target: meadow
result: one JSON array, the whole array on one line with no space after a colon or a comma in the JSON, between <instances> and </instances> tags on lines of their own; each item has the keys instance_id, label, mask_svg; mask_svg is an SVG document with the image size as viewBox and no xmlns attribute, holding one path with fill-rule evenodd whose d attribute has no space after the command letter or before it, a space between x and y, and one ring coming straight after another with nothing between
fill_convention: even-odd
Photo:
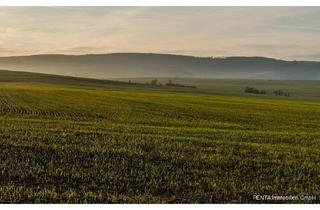
<instances>
[{"instance_id":1,"label":"meadow","mask_svg":"<svg viewBox=\"0 0 320 210\"><path fill-rule=\"evenodd\" d=\"M253 195L317 195L319 200L303 200L286 202L319 203L320 188L320 103L316 100L305 101L282 98L270 98L222 95L215 94L112 87L105 88L38 83L16 82L0 82L0 203L252 203L272 201L255 201Z\"/></svg>"},{"instance_id":2,"label":"meadow","mask_svg":"<svg viewBox=\"0 0 320 210\"><path fill-rule=\"evenodd\" d=\"M115 80L126 82L130 81L139 83L143 84L148 83L153 80L157 79L159 83L164 84L168 83L170 80L175 83L184 84L193 86L197 87L193 92L204 93L208 93L221 95L240 96L250 96L244 92L246 86L254 87L260 90L264 90L268 93L265 95L260 95L260 97L267 98L273 98L272 92L279 89L284 91L290 93L290 97L286 99L305 100L316 100L320 101L320 80L273 80L267 79L263 80L243 79L232 79L192 78L181 78L177 77L173 78L159 78L119 78ZM258 97L255 94L254 97ZM187 91L191 91L190 89Z\"/></svg>"}]
</instances>

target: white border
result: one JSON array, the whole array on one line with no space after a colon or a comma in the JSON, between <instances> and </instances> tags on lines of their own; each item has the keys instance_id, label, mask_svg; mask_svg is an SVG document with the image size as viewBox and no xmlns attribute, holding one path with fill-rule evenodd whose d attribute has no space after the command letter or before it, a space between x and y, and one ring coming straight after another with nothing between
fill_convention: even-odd
<instances>
[{"instance_id":1,"label":"white border","mask_svg":"<svg viewBox=\"0 0 320 210\"><path fill-rule=\"evenodd\" d=\"M320 6L320 1L316 0L258 0L0 0L0 6Z\"/></svg>"}]
</instances>

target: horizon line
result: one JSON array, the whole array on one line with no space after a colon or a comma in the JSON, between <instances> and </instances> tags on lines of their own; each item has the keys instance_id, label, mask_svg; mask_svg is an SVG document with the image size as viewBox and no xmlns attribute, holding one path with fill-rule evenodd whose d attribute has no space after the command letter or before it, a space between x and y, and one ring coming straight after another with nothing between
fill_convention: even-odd
<instances>
[{"instance_id":1,"label":"horizon line","mask_svg":"<svg viewBox=\"0 0 320 210\"><path fill-rule=\"evenodd\" d=\"M320 62L320 61L316 60L305 60L291 59L293 60L287 59L279 58L264 56L246 56L236 55L216 56L199 56L188 54L165 53L145 52L115 52L109 53L105 52L107 53L94 53L74 54L54 53L50 53L30 54L20 55L4 56L0 56L0 58L7 58L22 57L43 56L76 56L74 57L81 56L104 55L128 54L141 54L158 55L162 55L181 56L197 58L207 58L215 59L236 58L263 58L276 60L292 62L296 61L299 62Z\"/></svg>"}]
</instances>

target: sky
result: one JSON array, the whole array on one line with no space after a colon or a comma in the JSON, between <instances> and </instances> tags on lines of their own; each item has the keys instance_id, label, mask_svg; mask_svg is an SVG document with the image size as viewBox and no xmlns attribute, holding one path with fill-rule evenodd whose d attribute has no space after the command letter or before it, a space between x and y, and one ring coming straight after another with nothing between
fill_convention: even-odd
<instances>
[{"instance_id":1,"label":"sky","mask_svg":"<svg viewBox=\"0 0 320 210\"><path fill-rule=\"evenodd\" d=\"M222 57L227 56L260 56L291 60L320 60L320 7L0 7L0 56L10 56L40 54L91 54L129 52L162 53L182 54L186 55Z\"/></svg>"}]
</instances>

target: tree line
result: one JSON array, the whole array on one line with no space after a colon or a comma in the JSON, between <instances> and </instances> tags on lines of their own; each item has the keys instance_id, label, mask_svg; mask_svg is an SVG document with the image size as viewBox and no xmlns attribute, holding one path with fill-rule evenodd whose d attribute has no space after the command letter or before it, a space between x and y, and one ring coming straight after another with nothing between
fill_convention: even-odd
<instances>
[{"instance_id":1,"label":"tree line","mask_svg":"<svg viewBox=\"0 0 320 210\"><path fill-rule=\"evenodd\" d=\"M150 84L156 86L162 86L162 85L175 87L179 87L192 88L196 88L196 86L188 85L177 83L172 82L172 80L170 80L166 83L164 84L160 83L157 79L153 79L155 80L152 80Z\"/></svg>"},{"instance_id":2,"label":"tree line","mask_svg":"<svg viewBox=\"0 0 320 210\"><path fill-rule=\"evenodd\" d=\"M267 94L266 90L260 90L256 88L247 86L244 91L245 93L260 94ZM279 96L284 96L289 97L290 95L290 93L280 89L276 90L275 90L271 92L272 95Z\"/></svg>"}]
</instances>

